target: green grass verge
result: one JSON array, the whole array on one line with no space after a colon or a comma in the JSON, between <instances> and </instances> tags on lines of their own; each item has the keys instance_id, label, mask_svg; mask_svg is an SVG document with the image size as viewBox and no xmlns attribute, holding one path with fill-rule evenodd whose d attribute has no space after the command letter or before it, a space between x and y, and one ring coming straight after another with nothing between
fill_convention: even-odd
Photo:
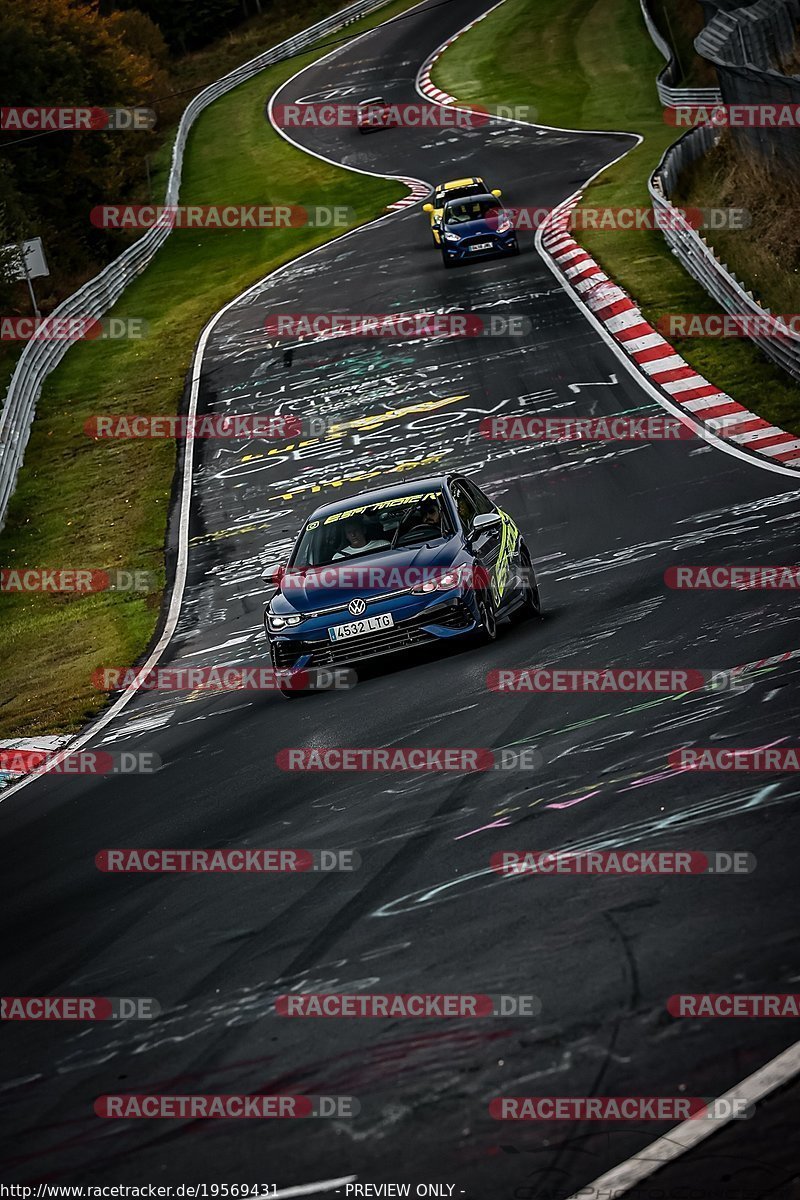
<instances>
[{"instance_id":1,"label":"green grass verge","mask_svg":"<svg viewBox=\"0 0 800 1200\"><path fill-rule=\"evenodd\" d=\"M276 267L341 232L302 228L286 230L174 231L150 267L128 289L110 315L147 321L148 336L140 340L86 342L73 348L45 385L17 488L0 541L0 564L4 567L121 567L154 571L163 587L163 554L166 520L175 464L175 444L168 442L94 442L82 433L85 420L96 413L175 413L195 343L203 324L226 302ZM74 731L101 708L105 698L93 689L90 675L100 665L129 665L143 652L153 633L161 601L161 590L149 595L100 594L89 596L0 593L0 737ZM270 128L263 116L264 99L283 81L321 54L313 51L270 68L215 103L196 122L187 148L181 193L182 203L344 205L353 208L353 226L373 218L406 193L404 186L332 167L293 148ZM348 37L412 6L413 0L400 0L347 29ZM309 22L298 14L270 32L271 45Z\"/></svg>"},{"instance_id":2,"label":"green grass verge","mask_svg":"<svg viewBox=\"0 0 800 1200\"><path fill-rule=\"evenodd\" d=\"M433 73L436 85L466 102L534 106L537 114L530 119L567 128L618 129L639 133L645 140L586 189L583 200L585 207L650 206L647 179L665 150L676 140L676 130L665 123L655 88L655 78L664 61L649 38L635 0L538 0L534 7L526 0L509 0L461 38L438 60ZM635 298L651 324L668 314L718 312L719 308L680 266L658 231L598 231L579 232L579 240L611 276ZM800 432L800 388L748 342L740 339L672 339L677 349L693 367L742 404L791 432Z\"/></svg>"}]
</instances>

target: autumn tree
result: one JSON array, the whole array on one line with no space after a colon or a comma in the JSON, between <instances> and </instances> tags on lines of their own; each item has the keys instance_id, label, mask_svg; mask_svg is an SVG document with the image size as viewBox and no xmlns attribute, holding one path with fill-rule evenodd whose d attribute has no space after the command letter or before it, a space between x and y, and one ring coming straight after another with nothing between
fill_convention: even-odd
<instances>
[{"instance_id":1,"label":"autumn tree","mask_svg":"<svg viewBox=\"0 0 800 1200\"><path fill-rule=\"evenodd\" d=\"M173 52L182 54L203 46L215 38L223 35L244 19L262 10L262 0L101 0L101 11L107 13L117 10L137 9L152 19L159 27Z\"/></svg>"},{"instance_id":2,"label":"autumn tree","mask_svg":"<svg viewBox=\"0 0 800 1200\"><path fill-rule=\"evenodd\" d=\"M158 28L141 12L102 17L96 4L73 3L68 0L4 0L0 15L0 73L4 106L56 106L121 107L145 105L166 88L163 66L167 51ZM125 198L144 176L144 156L155 147L154 134L140 131L12 132L7 130L0 135L0 158L4 164L1 176L7 210L13 215L24 210L31 233L43 236L56 275L85 270L88 262L109 256L108 235L90 225L89 213L95 205Z\"/></svg>"}]
</instances>

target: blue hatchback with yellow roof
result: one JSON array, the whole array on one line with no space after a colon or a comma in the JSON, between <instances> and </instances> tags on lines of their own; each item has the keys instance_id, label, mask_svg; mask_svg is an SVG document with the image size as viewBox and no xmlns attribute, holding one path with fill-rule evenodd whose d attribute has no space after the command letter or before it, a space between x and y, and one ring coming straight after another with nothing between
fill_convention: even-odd
<instances>
[{"instance_id":1,"label":"blue hatchback with yellow roof","mask_svg":"<svg viewBox=\"0 0 800 1200\"><path fill-rule=\"evenodd\" d=\"M441 243L440 225L444 206L447 201L478 195L490 194L496 198L500 198L502 194L501 189L496 189L490 192L482 177L467 177L461 179L449 181L435 186L432 201L423 205L423 211L429 214L432 238L434 246L439 247Z\"/></svg>"}]
</instances>

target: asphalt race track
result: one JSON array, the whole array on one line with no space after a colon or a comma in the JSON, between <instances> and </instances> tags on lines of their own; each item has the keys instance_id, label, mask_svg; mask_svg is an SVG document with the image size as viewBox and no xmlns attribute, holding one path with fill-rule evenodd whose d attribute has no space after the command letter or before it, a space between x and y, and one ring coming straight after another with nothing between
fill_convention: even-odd
<instances>
[{"instance_id":1,"label":"asphalt race track","mask_svg":"<svg viewBox=\"0 0 800 1200\"><path fill-rule=\"evenodd\" d=\"M201 410L326 416L336 426L307 445L205 441L196 446L187 591L166 661L174 665L264 663L262 564L286 550L306 512L321 501L410 477L464 470L517 519L532 548L547 618L504 630L490 648L431 650L363 670L356 689L289 702L272 693L139 693L94 745L158 753L165 767L153 777L40 779L2 799L4 994L156 996L164 1012L155 1022L4 1024L1 1140L5 1180L95 1183L268 1182L284 1187L354 1175L362 1182L445 1182L472 1200L564 1198L666 1132L664 1125L498 1123L487 1113L497 1095L720 1095L797 1039L790 1020L674 1020L665 1009L671 993L796 991L798 900L791 808L800 791L792 776L669 771L668 752L684 745L764 746L797 740L797 662L754 674L743 689L668 696L492 694L486 671L519 666L729 668L799 648L800 623L791 592L673 592L663 582L666 568L685 563L782 564L796 561L800 487L791 480L696 440L667 443L501 443L479 436L482 416L639 414L660 412L574 305L522 233L520 257L444 271L418 204L332 243L265 280L217 321L202 360ZM470 131L395 129L364 138L349 129L292 131L307 150L364 171L434 182L479 172L514 205L553 205L633 144L631 136L569 132L495 122ZM798 1092L790 1086L628 1195L647 1196L791 1197ZM426 55L488 7L487 0L426 4L333 53L286 84L273 99L417 99L414 78ZM265 344L263 321L271 312L377 312L452 309L526 315L532 331L523 338L329 341L283 349ZM515 847L749 850L759 865L748 877L503 879L488 867L491 853ZM353 1121L102 1121L92 1112L95 1097L114 1092L289 1092L357 1096L362 1110ZM93 865L101 847L354 847L361 870L320 876L109 876ZM535 993L543 1004L539 1017L474 1020L295 1020L274 1015L274 996L287 991ZM283 747L421 746L537 747L542 768L466 775L285 774L274 763Z\"/></svg>"}]
</instances>

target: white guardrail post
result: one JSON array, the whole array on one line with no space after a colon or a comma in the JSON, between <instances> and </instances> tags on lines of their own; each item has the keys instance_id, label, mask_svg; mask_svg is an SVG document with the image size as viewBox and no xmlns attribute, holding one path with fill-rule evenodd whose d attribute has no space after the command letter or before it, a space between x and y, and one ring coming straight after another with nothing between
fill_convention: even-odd
<instances>
[{"instance_id":1,"label":"white guardrail post","mask_svg":"<svg viewBox=\"0 0 800 1200\"><path fill-rule=\"evenodd\" d=\"M0 530L3 524L23 459L43 382L60 362L76 339L30 340L25 346L14 370L0 415ZM352 4L254 58L208 86L190 101L182 115L175 138L164 206L172 206L178 203L184 151L188 134L198 115L217 99L268 66L309 47L327 33L337 31L386 4L389 0L356 0ZM169 213L100 272L64 301L49 316L53 321L73 317L97 319L113 306L129 283L145 270L171 232L172 222Z\"/></svg>"}]
</instances>

